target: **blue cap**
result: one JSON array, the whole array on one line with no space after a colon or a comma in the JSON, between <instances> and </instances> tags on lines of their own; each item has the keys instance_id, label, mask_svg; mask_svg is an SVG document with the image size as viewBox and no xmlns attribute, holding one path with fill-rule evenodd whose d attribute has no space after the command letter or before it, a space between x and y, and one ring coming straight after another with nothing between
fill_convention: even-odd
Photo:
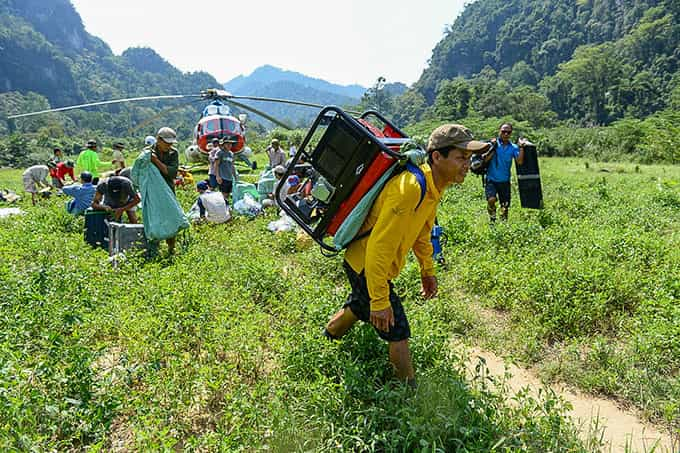
<instances>
[{"instance_id":1,"label":"blue cap","mask_svg":"<svg viewBox=\"0 0 680 453\"><path fill-rule=\"evenodd\" d=\"M205 181L199 181L196 186L198 190L208 190L208 183Z\"/></svg>"}]
</instances>

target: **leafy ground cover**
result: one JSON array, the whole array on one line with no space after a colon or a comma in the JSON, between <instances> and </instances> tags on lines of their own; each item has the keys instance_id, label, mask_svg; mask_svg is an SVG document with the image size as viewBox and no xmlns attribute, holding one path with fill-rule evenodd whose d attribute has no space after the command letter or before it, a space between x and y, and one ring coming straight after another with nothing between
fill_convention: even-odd
<instances>
[{"instance_id":1,"label":"leafy ground cover","mask_svg":"<svg viewBox=\"0 0 680 453\"><path fill-rule=\"evenodd\" d=\"M547 159L541 162L546 209L539 211L520 210L514 205L509 223L490 228L483 226L479 195L463 190L449 192L445 203L448 207L441 219L452 237L450 268L445 286L457 286L477 299L483 306L497 310L508 322L504 333L487 329L479 335L482 340L500 350L510 350L526 362L538 364L548 378L564 380L588 391L613 396L636 406L652 419L666 421L676 433L680 427L680 314L678 303L680 290L680 168L609 163L589 163L583 160Z\"/></svg>"},{"instance_id":2,"label":"leafy ground cover","mask_svg":"<svg viewBox=\"0 0 680 453\"><path fill-rule=\"evenodd\" d=\"M412 261L395 284L405 298L414 336L412 346L420 386L415 392L394 383L384 346L368 326L356 328L341 342L329 343L319 335L327 319L341 304L347 292L339 258L327 259L293 234L272 235L265 228L274 214L251 221L239 218L225 226L194 227L177 257L150 260L131 256L114 270L103 251L94 251L82 241L82 222L61 212L62 200L52 198L36 209L22 202L27 215L0 220L0 449L150 449L227 450L510 451L587 451L598 447L581 443L571 422L563 417L563 403L551 393L539 401L521 396L512 401L482 378L466 379L462 358L449 347L453 336L514 350L523 359L543 364L551 376L630 401L672 424L678 418L678 294L680 170L674 167L642 167L594 164L578 160L542 160L547 209L540 212L522 211L515 205L508 223L489 228L478 178L472 178L447 193L440 219L449 236L446 268L440 270L441 296L419 305L417 265ZM461 294L468 294L487 307L506 311L515 335L487 330ZM1 171L0 187L20 188L20 171ZM192 192L179 192L185 209L194 200Z\"/></svg>"}]
</instances>

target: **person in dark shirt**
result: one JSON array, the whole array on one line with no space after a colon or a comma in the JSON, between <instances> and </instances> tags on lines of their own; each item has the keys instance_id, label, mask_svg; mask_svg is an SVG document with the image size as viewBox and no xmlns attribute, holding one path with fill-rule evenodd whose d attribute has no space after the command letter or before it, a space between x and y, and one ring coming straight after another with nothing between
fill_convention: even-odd
<instances>
[{"instance_id":1,"label":"person in dark shirt","mask_svg":"<svg viewBox=\"0 0 680 453\"><path fill-rule=\"evenodd\" d=\"M163 127L158 130L156 144L152 146L151 162L158 168L161 174L171 191L175 194L175 186L174 182L178 172L179 164L178 152L174 146L177 142L176 132L171 127ZM168 250L170 254L174 253L176 238L172 237L167 239Z\"/></svg>"},{"instance_id":2,"label":"person in dark shirt","mask_svg":"<svg viewBox=\"0 0 680 453\"><path fill-rule=\"evenodd\" d=\"M136 206L140 201L140 197L134 189L131 181L125 177L119 176L113 176L99 183L97 187L94 199L92 203L92 209L106 211L113 214L114 221L121 221L123 212L127 213L129 223L134 224L138 222L136 215Z\"/></svg>"},{"instance_id":3,"label":"person in dark shirt","mask_svg":"<svg viewBox=\"0 0 680 453\"><path fill-rule=\"evenodd\" d=\"M225 137L219 141L220 149L216 154L215 167L215 175L220 191L225 199L227 201L233 189L233 185L236 178L236 174L234 164L234 156L231 150L236 141L236 137Z\"/></svg>"}]
</instances>

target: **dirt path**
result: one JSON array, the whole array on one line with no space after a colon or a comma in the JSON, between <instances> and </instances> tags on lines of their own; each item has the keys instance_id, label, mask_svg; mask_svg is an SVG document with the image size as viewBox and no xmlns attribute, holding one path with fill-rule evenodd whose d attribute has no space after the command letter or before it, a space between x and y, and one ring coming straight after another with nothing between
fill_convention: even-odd
<instances>
[{"instance_id":1,"label":"dirt path","mask_svg":"<svg viewBox=\"0 0 680 453\"><path fill-rule=\"evenodd\" d=\"M603 428L602 439L606 446L604 451L619 452L680 452L680 446L676 440L675 446L668 433L663 432L658 428L641 421L633 412L621 409L611 400L589 396L558 385L552 385L552 389L574 407L569 413L581 429L582 437L586 440L593 426ZM515 394L525 387L529 387L532 396L536 397L540 388L544 387L539 378L528 370L520 368L505 361L494 353L476 348L465 349L468 360L467 368L472 375L481 357L485 361L488 373L501 379L507 371L511 376L506 382L511 393ZM460 345L455 345L455 349L464 348Z\"/></svg>"}]
</instances>

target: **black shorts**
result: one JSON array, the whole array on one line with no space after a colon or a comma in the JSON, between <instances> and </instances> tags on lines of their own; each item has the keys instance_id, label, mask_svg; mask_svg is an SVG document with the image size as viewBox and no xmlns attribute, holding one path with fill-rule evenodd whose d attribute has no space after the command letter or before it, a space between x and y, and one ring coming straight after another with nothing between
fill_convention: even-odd
<instances>
[{"instance_id":1,"label":"black shorts","mask_svg":"<svg viewBox=\"0 0 680 453\"><path fill-rule=\"evenodd\" d=\"M349 308L356 317L365 322L370 322L370 300L364 271L358 274L354 271L349 264L345 261L343 265L347 276L351 286L351 292L342 308ZM375 329L379 336L384 340L391 342L401 341L410 338L411 334L409 324L404 311L400 297L394 291L393 284L388 281L390 290L389 297L394 316L395 323L388 332Z\"/></svg>"},{"instance_id":2,"label":"black shorts","mask_svg":"<svg viewBox=\"0 0 680 453\"><path fill-rule=\"evenodd\" d=\"M487 199L492 198L497 198L501 204L509 206L511 198L511 190L509 181L505 182L499 182L487 180L485 188L485 194Z\"/></svg>"},{"instance_id":3,"label":"black shorts","mask_svg":"<svg viewBox=\"0 0 680 453\"><path fill-rule=\"evenodd\" d=\"M231 180L227 180L223 179L221 184L219 184L219 188L221 193L224 193L231 194L233 186L233 181Z\"/></svg>"}]
</instances>

